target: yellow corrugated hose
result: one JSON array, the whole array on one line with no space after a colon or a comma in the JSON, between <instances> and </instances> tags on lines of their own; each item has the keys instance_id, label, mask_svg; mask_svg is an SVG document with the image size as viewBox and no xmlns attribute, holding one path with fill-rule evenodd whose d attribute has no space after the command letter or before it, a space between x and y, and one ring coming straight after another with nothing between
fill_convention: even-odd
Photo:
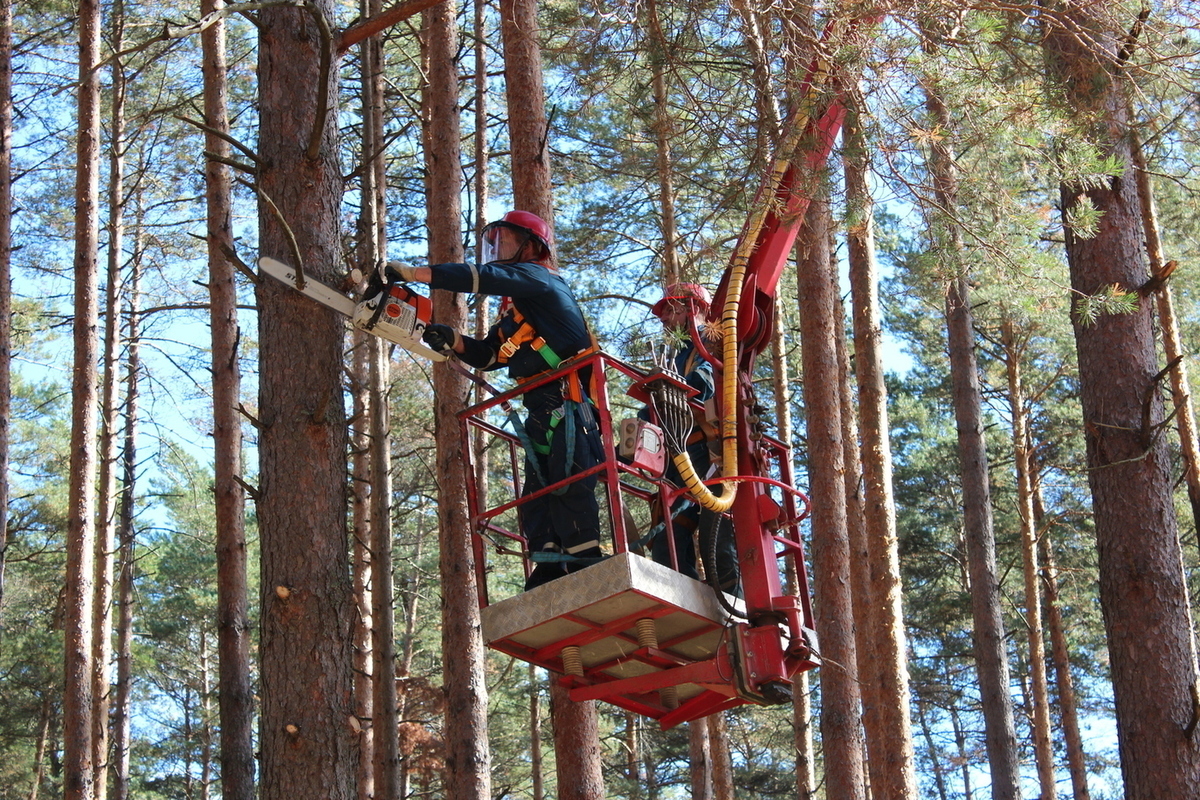
<instances>
[{"instance_id":1,"label":"yellow corrugated hose","mask_svg":"<svg viewBox=\"0 0 1200 800\"><path fill-rule=\"evenodd\" d=\"M722 414L721 421L722 453L720 493L712 491L697 473L686 449L674 456L673 461L690 494L703 507L720 514L731 509L737 490L737 482L731 479L737 474L738 464L737 424L738 376L738 321L740 305L748 264L768 214L779 203L778 192L785 175L791 166L805 132L820 89L829 73L826 62L822 59L814 66L808 94L801 112L791 121L788 134L774 162L766 184L760 193L758 205L732 259L721 320L723 364L721 386Z\"/></svg>"}]
</instances>

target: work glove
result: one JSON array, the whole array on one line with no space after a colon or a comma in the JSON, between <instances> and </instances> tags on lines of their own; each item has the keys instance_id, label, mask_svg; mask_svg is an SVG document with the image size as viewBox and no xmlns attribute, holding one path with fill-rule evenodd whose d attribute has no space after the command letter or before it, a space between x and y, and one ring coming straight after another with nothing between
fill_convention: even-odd
<instances>
[{"instance_id":1,"label":"work glove","mask_svg":"<svg viewBox=\"0 0 1200 800\"><path fill-rule=\"evenodd\" d=\"M423 341L434 351L445 353L454 351L460 339L458 332L448 325L432 323L426 326L422 336Z\"/></svg>"},{"instance_id":2,"label":"work glove","mask_svg":"<svg viewBox=\"0 0 1200 800\"><path fill-rule=\"evenodd\" d=\"M386 268L389 280L396 276L401 280L407 283L415 282L415 267L405 262L397 260L387 261Z\"/></svg>"}]
</instances>

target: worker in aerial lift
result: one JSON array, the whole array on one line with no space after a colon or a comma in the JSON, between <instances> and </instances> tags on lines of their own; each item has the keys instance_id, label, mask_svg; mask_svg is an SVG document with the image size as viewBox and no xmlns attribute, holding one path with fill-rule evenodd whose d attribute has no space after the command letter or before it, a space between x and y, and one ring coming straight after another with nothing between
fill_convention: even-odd
<instances>
[{"instance_id":1,"label":"worker in aerial lift","mask_svg":"<svg viewBox=\"0 0 1200 800\"><path fill-rule=\"evenodd\" d=\"M711 413L695 413L695 426L686 443L688 453L698 475L708 478L720 460L720 442L716 416L711 403L715 390L713 366L693 339L693 330L703 339L704 349L711 353L719 351L720 335L717 329L706 322L712 298L704 286L694 283L677 283L668 287L664 295L651 309L669 335L678 343L673 361L674 370L698 393L692 399L705 405ZM670 514L679 572L698 579L694 534L700 526L705 526L705 535L717 537L716 566L721 587L728 594L739 594L736 550L728 519L701 507L691 495L681 494L671 505ZM664 525L651 544L651 556L656 562L671 566L670 551ZM665 475L666 480L677 486L683 486L683 481L673 462L669 462ZM656 503L652 511L661 520L661 510Z\"/></svg>"},{"instance_id":2,"label":"worker in aerial lift","mask_svg":"<svg viewBox=\"0 0 1200 800\"><path fill-rule=\"evenodd\" d=\"M464 363L484 371L507 367L509 377L520 384L595 346L579 305L565 280L558 274L549 226L542 218L528 211L513 210L482 230L482 265L454 263L417 267L392 262L404 281L427 283L433 288L503 297L499 317L482 340L467 336L444 324L429 324L422 338L433 350L454 352ZM599 464L604 458L596 412L587 394L586 377L576 372L564 379L540 386L522 395L527 414L524 422L511 416L526 452L524 496ZM520 524L535 565L525 584L526 591L601 559L599 509L594 491L598 478L593 475L519 505Z\"/></svg>"}]
</instances>

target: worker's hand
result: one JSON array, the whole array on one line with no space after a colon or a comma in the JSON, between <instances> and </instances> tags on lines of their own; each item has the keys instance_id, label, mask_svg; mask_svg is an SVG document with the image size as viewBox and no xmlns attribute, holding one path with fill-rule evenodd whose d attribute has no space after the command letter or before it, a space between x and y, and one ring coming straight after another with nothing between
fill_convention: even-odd
<instances>
[{"instance_id":1,"label":"worker's hand","mask_svg":"<svg viewBox=\"0 0 1200 800\"><path fill-rule=\"evenodd\" d=\"M393 273L398 276L403 281L409 283L416 281L416 270L417 268L406 262L395 260L387 261L386 268L388 273L388 277L391 278Z\"/></svg>"},{"instance_id":2,"label":"worker's hand","mask_svg":"<svg viewBox=\"0 0 1200 800\"><path fill-rule=\"evenodd\" d=\"M460 338L459 333L448 325L434 323L426 326L422 336L423 341L435 351L445 353L456 351Z\"/></svg>"}]
</instances>

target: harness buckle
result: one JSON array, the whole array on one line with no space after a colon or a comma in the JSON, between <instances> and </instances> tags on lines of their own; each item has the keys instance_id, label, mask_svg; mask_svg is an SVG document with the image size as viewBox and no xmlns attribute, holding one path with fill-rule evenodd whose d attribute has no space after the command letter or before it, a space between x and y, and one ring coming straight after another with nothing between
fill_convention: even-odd
<instances>
[{"instance_id":1,"label":"harness buckle","mask_svg":"<svg viewBox=\"0 0 1200 800\"><path fill-rule=\"evenodd\" d=\"M506 361L511 358L514 353L519 349L519 344L514 343L513 339L509 339L502 344L499 349L499 354L500 358Z\"/></svg>"}]
</instances>

